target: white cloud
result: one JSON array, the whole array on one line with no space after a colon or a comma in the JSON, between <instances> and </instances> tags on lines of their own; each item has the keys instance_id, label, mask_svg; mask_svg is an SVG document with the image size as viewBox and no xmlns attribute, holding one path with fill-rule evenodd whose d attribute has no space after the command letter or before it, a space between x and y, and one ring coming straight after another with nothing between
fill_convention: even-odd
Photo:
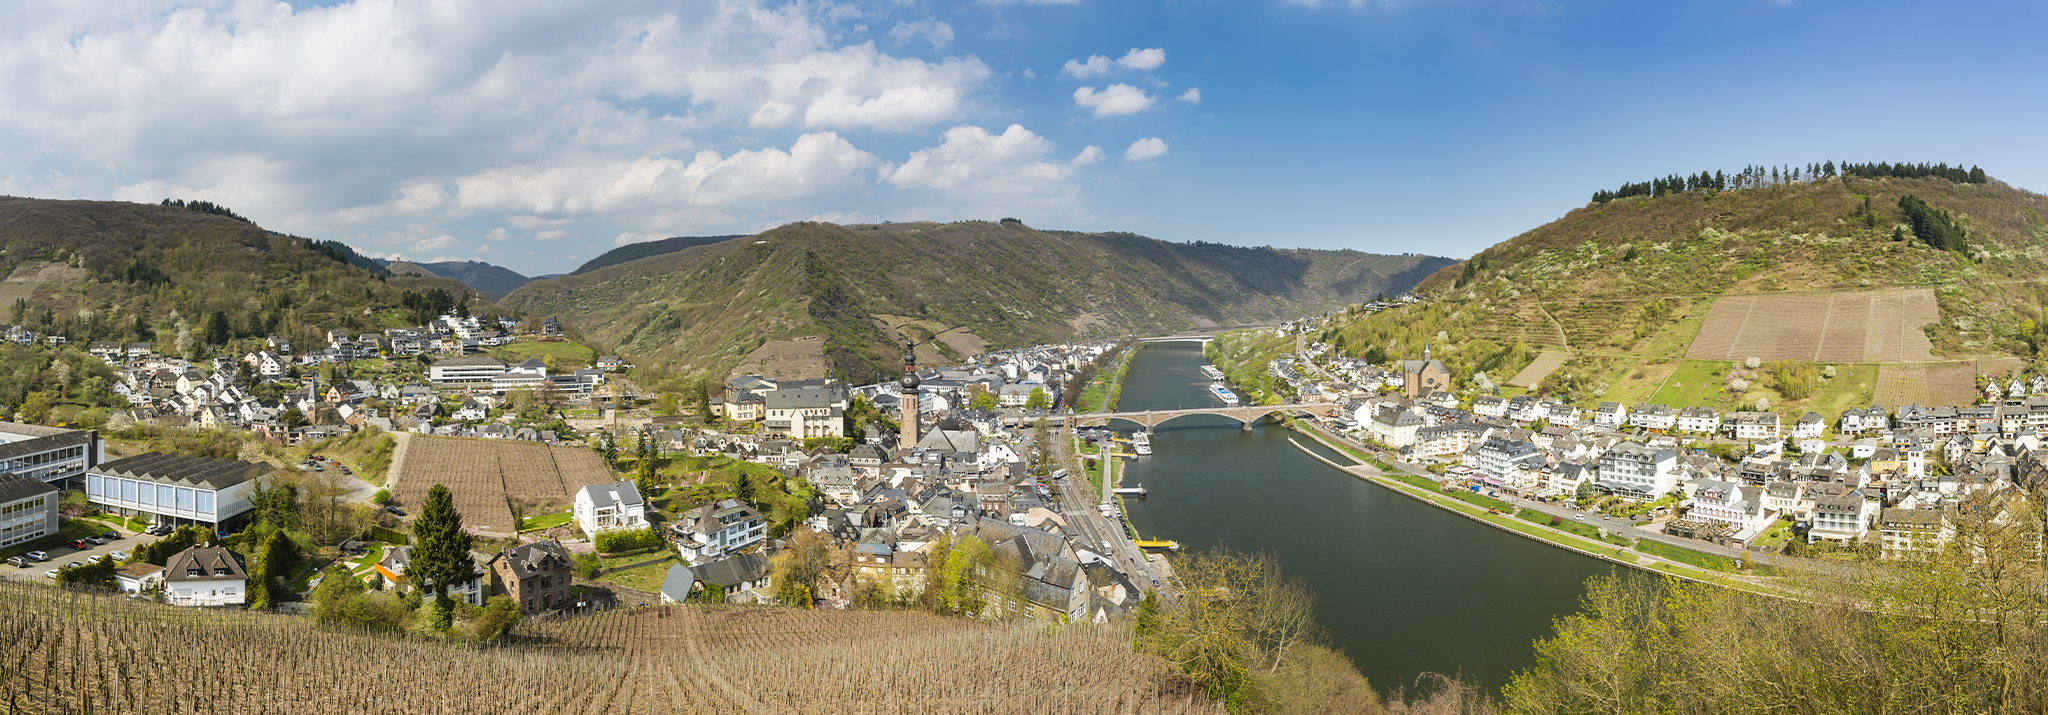
<instances>
[{"instance_id":1,"label":"white cloud","mask_svg":"<svg viewBox=\"0 0 2048 715\"><path fill-rule=\"evenodd\" d=\"M501 241L505 240L511 236L510 232L505 228L501 226L494 229L486 235L486 238L492 241Z\"/></svg>"},{"instance_id":2,"label":"white cloud","mask_svg":"<svg viewBox=\"0 0 2048 715\"><path fill-rule=\"evenodd\" d=\"M1126 149L1123 158L1127 161L1145 161L1165 154L1169 151L1166 142L1156 137L1148 137L1137 140Z\"/></svg>"},{"instance_id":3,"label":"white cloud","mask_svg":"<svg viewBox=\"0 0 2048 715\"><path fill-rule=\"evenodd\" d=\"M457 198L462 207L542 214L578 215L641 208L676 202L700 206L750 204L819 195L859 188L878 159L832 132L802 134L788 151L772 148L739 151L727 157L711 150L700 151L691 161L651 157L563 166L515 166L490 170L456 180Z\"/></svg>"},{"instance_id":4,"label":"white cloud","mask_svg":"<svg viewBox=\"0 0 2048 715\"><path fill-rule=\"evenodd\" d=\"M1084 79L1103 76L1122 71L1150 71L1163 65L1166 60L1163 48L1138 49L1134 47L1122 57L1114 60L1104 55L1092 55L1085 61L1068 60L1063 66L1062 73L1069 76Z\"/></svg>"},{"instance_id":5,"label":"white cloud","mask_svg":"<svg viewBox=\"0 0 2048 715\"><path fill-rule=\"evenodd\" d=\"M623 246L636 243L648 242L662 239L667 236L654 233L636 233L629 232L619 234L613 241L614 246Z\"/></svg>"},{"instance_id":6,"label":"white cloud","mask_svg":"<svg viewBox=\"0 0 2048 715\"><path fill-rule=\"evenodd\" d=\"M1090 145L1083 149L1075 158L1069 162L1075 166L1083 166L1100 161L1105 158L1105 153L1100 146Z\"/></svg>"},{"instance_id":7,"label":"white cloud","mask_svg":"<svg viewBox=\"0 0 2048 715\"><path fill-rule=\"evenodd\" d=\"M408 251L422 252L463 246L462 242L447 234L441 235L418 241L407 247Z\"/></svg>"},{"instance_id":8,"label":"white cloud","mask_svg":"<svg viewBox=\"0 0 2048 715\"><path fill-rule=\"evenodd\" d=\"M561 238L566 235L567 231L563 229L554 229L537 232L534 237L539 240L553 240Z\"/></svg>"},{"instance_id":9,"label":"white cloud","mask_svg":"<svg viewBox=\"0 0 2048 715\"><path fill-rule=\"evenodd\" d=\"M1201 93L1199 89L1192 87L1187 90L1177 97L1177 101L1192 104L1199 104L1201 101Z\"/></svg>"},{"instance_id":10,"label":"white cloud","mask_svg":"<svg viewBox=\"0 0 2048 715\"><path fill-rule=\"evenodd\" d=\"M914 39L922 39L929 43L935 51L941 49L954 39L954 30L949 23L932 19L909 23L899 22L889 32L889 36L900 46Z\"/></svg>"},{"instance_id":11,"label":"white cloud","mask_svg":"<svg viewBox=\"0 0 2048 715\"><path fill-rule=\"evenodd\" d=\"M1121 83L1116 83L1099 92L1091 87L1079 87L1073 94L1073 99L1078 106L1092 109L1095 116L1109 116L1133 114L1151 108L1155 102L1154 98L1143 90Z\"/></svg>"},{"instance_id":12,"label":"white cloud","mask_svg":"<svg viewBox=\"0 0 2048 715\"><path fill-rule=\"evenodd\" d=\"M992 134L979 126L958 126L948 130L939 146L916 150L904 164L882 167L882 181L901 190L931 190L993 207L1019 202L1064 203L1074 200L1077 190L1071 181L1077 167L1089 162L1078 161L1091 155L1085 148L1073 163L1047 159L1053 150L1052 142L1014 123L1001 134Z\"/></svg>"}]
</instances>

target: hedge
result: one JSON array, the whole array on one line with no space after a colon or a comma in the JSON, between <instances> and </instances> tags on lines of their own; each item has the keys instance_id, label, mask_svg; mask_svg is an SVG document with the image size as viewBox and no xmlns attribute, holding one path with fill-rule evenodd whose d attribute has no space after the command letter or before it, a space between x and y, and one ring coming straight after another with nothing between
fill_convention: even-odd
<instances>
[{"instance_id":1,"label":"hedge","mask_svg":"<svg viewBox=\"0 0 2048 715\"><path fill-rule=\"evenodd\" d=\"M612 553L657 547L661 545L661 536L652 528L599 531L594 541L598 551Z\"/></svg>"}]
</instances>

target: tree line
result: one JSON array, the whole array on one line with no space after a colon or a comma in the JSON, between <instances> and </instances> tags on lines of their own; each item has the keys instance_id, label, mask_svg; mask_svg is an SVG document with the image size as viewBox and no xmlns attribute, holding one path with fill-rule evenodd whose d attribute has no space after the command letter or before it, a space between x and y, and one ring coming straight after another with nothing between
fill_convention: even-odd
<instances>
[{"instance_id":1,"label":"tree line","mask_svg":"<svg viewBox=\"0 0 2048 715\"><path fill-rule=\"evenodd\" d=\"M1591 199L1596 204L1629 197L1654 197L1700 190L1738 190L1801 181L1813 181L1841 176L1865 178L1896 177L1904 178L1933 177L1945 178L1958 183L1987 183L1988 177L1982 169L1974 166L1965 171L1960 165L1952 167L1944 163L1840 163L1831 160L1807 165L1747 166L1730 175L1718 170L1682 176L1675 174L1644 182L1624 183L1619 189L1595 191Z\"/></svg>"},{"instance_id":2,"label":"tree line","mask_svg":"<svg viewBox=\"0 0 2048 715\"><path fill-rule=\"evenodd\" d=\"M249 219L233 211L226 206L203 200L196 200L189 202L179 199L166 198L161 202L161 206L184 208L195 212L226 217L239 221L254 224Z\"/></svg>"}]
</instances>

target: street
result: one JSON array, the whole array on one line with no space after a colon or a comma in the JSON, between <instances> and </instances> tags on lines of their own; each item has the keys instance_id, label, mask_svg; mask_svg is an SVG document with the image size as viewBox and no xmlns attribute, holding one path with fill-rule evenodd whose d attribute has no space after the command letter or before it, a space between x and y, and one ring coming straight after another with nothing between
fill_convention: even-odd
<instances>
[{"instance_id":1,"label":"street","mask_svg":"<svg viewBox=\"0 0 2048 715\"><path fill-rule=\"evenodd\" d=\"M1098 509L1103 495L1093 493L1089 485L1077 478L1082 467L1079 460L1072 460L1073 467L1068 476L1054 481L1062 502L1062 511L1074 536L1079 539L1082 547L1102 554L1105 541L1111 546L1103 555L1113 566L1127 575L1138 589L1148 589L1163 586L1164 576L1135 544L1119 521L1102 515Z\"/></svg>"}]
</instances>

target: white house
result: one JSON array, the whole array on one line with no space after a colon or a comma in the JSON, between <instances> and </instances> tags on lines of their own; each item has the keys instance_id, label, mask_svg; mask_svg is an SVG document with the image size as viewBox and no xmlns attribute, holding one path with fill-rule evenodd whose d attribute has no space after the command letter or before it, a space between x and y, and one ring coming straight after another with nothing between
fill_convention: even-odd
<instances>
[{"instance_id":1,"label":"white house","mask_svg":"<svg viewBox=\"0 0 2048 715\"><path fill-rule=\"evenodd\" d=\"M670 537L682 554L699 562L717 560L766 538L766 522L760 513L734 499L728 499L692 510L670 525Z\"/></svg>"},{"instance_id":2,"label":"white house","mask_svg":"<svg viewBox=\"0 0 2048 715\"><path fill-rule=\"evenodd\" d=\"M498 359L485 356L464 356L442 360L430 366L429 375L431 383L436 386L477 385L488 384L508 370L506 364Z\"/></svg>"},{"instance_id":3,"label":"white house","mask_svg":"<svg viewBox=\"0 0 2048 715\"><path fill-rule=\"evenodd\" d=\"M241 556L226 548L193 547L168 558L163 574L166 600L173 605L188 606L218 606L241 605L246 602L248 574Z\"/></svg>"},{"instance_id":4,"label":"white house","mask_svg":"<svg viewBox=\"0 0 2048 715\"><path fill-rule=\"evenodd\" d=\"M1374 438L1391 447L1398 449L1409 446L1416 441L1417 433L1424 425L1424 420L1406 407L1395 405L1382 405L1365 425Z\"/></svg>"},{"instance_id":5,"label":"white house","mask_svg":"<svg viewBox=\"0 0 2048 715\"><path fill-rule=\"evenodd\" d=\"M1818 439L1822 437L1826 428L1825 419L1817 413L1809 411L1794 425L1791 436L1795 439Z\"/></svg>"},{"instance_id":6,"label":"white house","mask_svg":"<svg viewBox=\"0 0 2048 715\"><path fill-rule=\"evenodd\" d=\"M1677 453L1669 448L1654 448L1633 442L1623 441L1606 450L1599 459L1600 478L1597 484L1602 490L1637 499L1656 499L1676 488Z\"/></svg>"},{"instance_id":7,"label":"white house","mask_svg":"<svg viewBox=\"0 0 2048 715\"><path fill-rule=\"evenodd\" d=\"M58 489L38 480L0 473L0 548L36 540L59 531L58 505L61 495Z\"/></svg>"},{"instance_id":8,"label":"white house","mask_svg":"<svg viewBox=\"0 0 2048 715\"><path fill-rule=\"evenodd\" d=\"M573 510L574 517L585 533L593 535L605 530L646 528L648 524L645 514L645 502L632 482L614 482L585 486L576 494Z\"/></svg>"},{"instance_id":9,"label":"white house","mask_svg":"<svg viewBox=\"0 0 2048 715\"><path fill-rule=\"evenodd\" d=\"M1627 407L1617 402L1610 401L1601 403L1594 416L1594 425L1617 429L1627 424L1629 413Z\"/></svg>"},{"instance_id":10,"label":"white house","mask_svg":"<svg viewBox=\"0 0 2048 715\"><path fill-rule=\"evenodd\" d=\"M1483 481L1505 486L1519 486L1532 483L1546 463L1543 453L1535 445L1525 442L1496 437L1486 440L1474 448L1472 463Z\"/></svg>"},{"instance_id":11,"label":"white house","mask_svg":"<svg viewBox=\"0 0 2048 715\"><path fill-rule=\"evenodd\" d=\"M1629 413L1629 425L1649 430L1670 431L1676 427L1676 413L1667 406L1659 404L1639 404Z\"/></svg>"},{"instance_id":12,"label":"white house","mask_svg":"<svg viewBox=\"0 0 2048 715\"><path fill-rule=\"evenodd\" d=\"M1683 408L1678 411L1675 422L1675 428L1680 431L1695 433L1714 433L1720 426L1720 421L1718 413L1710 408L1696 406Z\"/></svg>"}]
</instances>

